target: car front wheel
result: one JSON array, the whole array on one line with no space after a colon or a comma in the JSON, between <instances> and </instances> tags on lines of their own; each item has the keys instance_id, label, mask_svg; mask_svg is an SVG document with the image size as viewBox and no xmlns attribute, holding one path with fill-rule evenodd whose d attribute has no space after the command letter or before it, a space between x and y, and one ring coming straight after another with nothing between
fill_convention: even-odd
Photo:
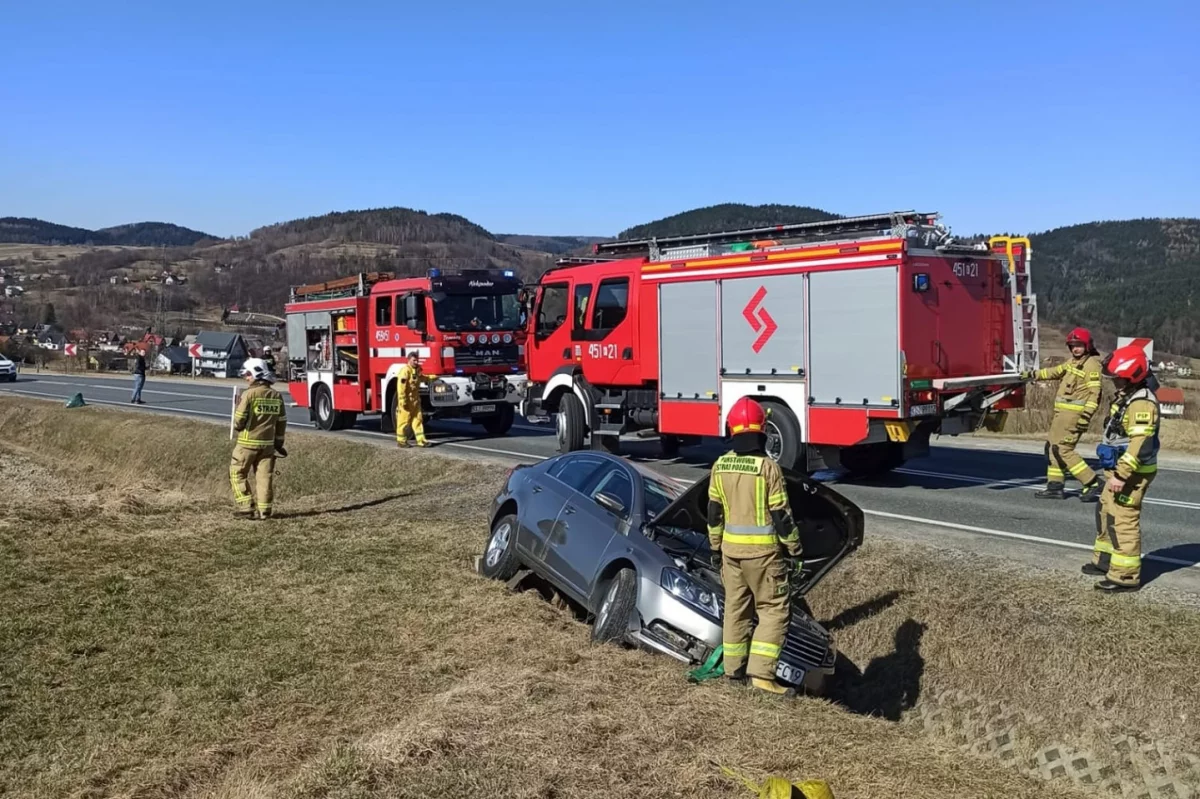
<instances>
[{"instance_id":1,"label":"car front wheel","mask_svg":"<svg viewBox=\"0 0 1200 799\"><path fill-rule=\"evenodd\" d=\"M488 578L504 581L511 579L517 572L520 565L516 550L516 545L518 521L515 515L509 514L500 518L493 527L481 562L481 573Z\"/></svg>"},{"instance_id":2,"label":"car front wheel","mask_svg":"<svg viewBox=\"0 0 1200 799\"><path fill-rule=\"evenodd\" d=\"M598 610L592 632L592 641L617 644L623 640L636 605L637 596L636 573L632 568L623 568L613 578L608 585Z\"/></svg>"}]
</instances>

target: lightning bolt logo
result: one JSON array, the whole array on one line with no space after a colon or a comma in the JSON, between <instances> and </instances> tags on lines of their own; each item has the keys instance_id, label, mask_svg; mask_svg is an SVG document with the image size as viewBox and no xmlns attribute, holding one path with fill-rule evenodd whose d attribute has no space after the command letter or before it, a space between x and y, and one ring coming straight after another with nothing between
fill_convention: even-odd
<instances>
[{"instance_id":1,"label":"lightning bolt logo","mask_svg":"<svg viewBox=\"0 0 1200 799\"><path fill-rule=\"evenodd\" d=\"M751 347L757 355L776 331L778 326L768 312L759 306L767 295L765 287L761 286L743 309L743 315L753 330L759 334Z\"/></svg>"}]
</instances>

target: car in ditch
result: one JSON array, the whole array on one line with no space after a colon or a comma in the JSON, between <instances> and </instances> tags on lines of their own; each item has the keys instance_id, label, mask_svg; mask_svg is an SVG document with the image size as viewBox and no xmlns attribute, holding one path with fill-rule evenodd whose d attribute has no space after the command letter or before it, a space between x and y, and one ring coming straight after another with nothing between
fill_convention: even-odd
<instances>
[{"instance_id":1,"label":"car in ditch","mask_svg":"<svg viewBox=\"0 0 1200 799\"><path fill-rule=\"evenodd\" d=\"M619 457L599 451L579 451L559 455L538 463L513 467L491 506L489 535L478 569L484 576L508 582L526 568L580 607L593 619L593 640L624 643L663 653L689 664L703 663L721 643L724 597L719 570L712 568L706 518L709 475L689 485ZM838 655L831 634L809 615L802 597L863 542L863 511L836 491L800 473L785 471L789 499L804 548L802 575L792 581L793 613L776 672L780 682L819 694L833 670Z\"/></svg>"}]
</instances>

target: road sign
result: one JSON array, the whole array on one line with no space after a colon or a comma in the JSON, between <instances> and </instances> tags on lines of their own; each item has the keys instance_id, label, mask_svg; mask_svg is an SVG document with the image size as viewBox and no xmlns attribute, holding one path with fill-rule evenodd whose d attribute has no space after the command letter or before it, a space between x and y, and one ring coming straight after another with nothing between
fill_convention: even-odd
<instances>
[{"instance_id":1,"label":"road sign","mask_svg":"<svg viewBox=\"0 0 1200 799\"><path fill-rule=\"evenodd\" d=\"M194 343L189 346L188 352L191 358L195 359L199 359L201 357L202 349L202 345L198 343Z\"/></svg>"},{"instance_id":2,"label":"road sign","mask_svg":"<svg viewBox=\"0 0 1200 799\"><path fill-rule=\"evenodd\" d=\"M1139 346L1144 350L1149 361L1153 361L1153 339L1140 337L1118 337L1118 348L1131 345L1135 345Z\"/></svg>"},{"instance_id":3,"label":"road sign","mask_svg":"<svg viewBox=\"0 0 1200 799\"><path fill-rule=\"evenodd\" d=\"M75 357L77 354L77 345L72 343L67 343L64 348L64 352L67 357Z\"/></svg>"}]
</instances>

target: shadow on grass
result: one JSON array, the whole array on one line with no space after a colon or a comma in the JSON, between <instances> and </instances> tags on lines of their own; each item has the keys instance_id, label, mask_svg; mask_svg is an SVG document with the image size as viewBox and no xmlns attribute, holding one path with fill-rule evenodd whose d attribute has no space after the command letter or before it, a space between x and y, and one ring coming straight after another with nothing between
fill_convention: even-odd
<instances>
[{"instance_id":1,"label":"shadow on grass","mask_svg":"<svg viewBox=\"0 0 1200 799\"><path fill-rule=\"evenodd\" d=\"M831 633L851 627L874 616L895 604L904 594L900 591L890 591L873 599L843 611L827 621L819 622Z\"/></svg>"},{"instance_id":2,"label":"shadow on grass","mask_svg":"<svg viewBox=\"0 0 1200 799\"><path fill-rule=\"evenodd\" d=\"M1176 562L1166 563L1145 557L1143 561L1142 574L1142 584L1147 584L1166 574L1200 565L1200 543L1186 543L1156 550L1148 554L1158 557L1169 558Z\"/></svg>"},{"instance_id":3,"label":"shadow on grass","mask_svg":"<svg viewBox=\"0 0 1200 799\"><path fill-rule=\"evenodd\" d=\"M900 625L895 634L895 648L893 652L873 659L862 672L844 655L839 656L838 671L831 698L858 714L885 718L891 721L899 721L903 713L915 706L920 694L920 685L924 667L924 660L920 653L920 644L927 626L911 618Z\"/></svg>"},{"instance_id":4,"label":"shadow on grass","mask_svg":"<svg viewBox=\"0 0 1200 799\"><path fill-rule=\"evenodd\" d=\"M282 519L291 519L308 518L353 512L379 506L391 502L411 496L411 492L403 492L371 500L356 503L339 507L320 509L290 513L276 513L273 518Z\"/></svg>"}]
</instances>

